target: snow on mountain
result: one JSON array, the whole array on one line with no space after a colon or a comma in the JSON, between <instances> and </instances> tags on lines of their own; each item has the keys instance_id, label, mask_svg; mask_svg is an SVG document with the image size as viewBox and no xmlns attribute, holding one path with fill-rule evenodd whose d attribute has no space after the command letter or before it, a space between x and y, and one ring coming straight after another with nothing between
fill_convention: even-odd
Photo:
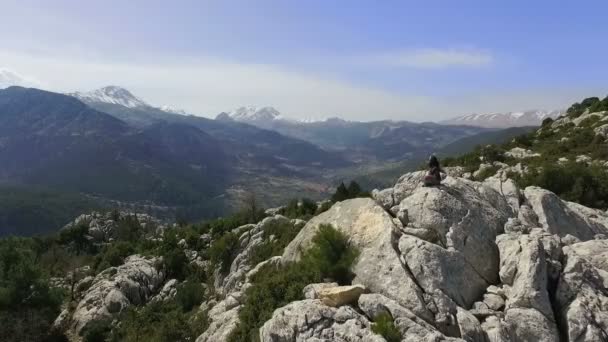
<instances>
[{"instance_id":1,"label":"snow on mountain","mask_svg":"<svg viewBox=\"0 0 608 342\"><path fill-rule=\"evenodd\" d=\"M38 87L40 86L39 82L33 80L29 78L12 71L4 68L0 68L0 89L7 88L11 86L34 87Z\"/></svg>"},{"instance_id":2,"label":"snow on mountain","mask_svg":"<svg viewBox=\"0 0 608 342\"><path fill-rule=\"evenodd\" d=\"M175 108L173 107L164 105L164 106L159 107L160 110L170 113L183 115L187 115L187 114L184 110Z\"/></svg>"},{"instance_id":3,"label":"snow on mountain","mask_svg":"<svg viewBox=\"0 0 608 342\"><path fill-rule=\"evenodd\" d=\"M251 106L247 107L241 107L227 113L224 113L231 119L237 121L245 122L252 121L270 121L280 119L282 119L281 113L273 107L260 107Z\"/></svg>"},{"instance_id":4,"label":"snow on mountain","mask_svg":"<svg viewBox=\"0 0 608 342\"><path fill-rule=\"evenodd\" d=\"M133 95L132 93L125 89L117 86L107 86L99 89L87 92L80 92L70 93L69 95L76 97L85 102L97 102L121 105L130 108L152 107L150 105Z\"/></svg>"},{"instance_id":5,"label":"snow on mountain","mask_svg":"<svg viewBox=\"0 0 608 342\"><path fill-rule=\"evenodd\" d=\"M440 124L453 125L466 125L490 128L505 128L512 127L539 126L546 117L556 118L565 112L562 110L554 110L550 111L542 110L530 110L532 111L519 112L499 113L477 114L469 114L439 122Z\"/></svg>"}]
</instances>

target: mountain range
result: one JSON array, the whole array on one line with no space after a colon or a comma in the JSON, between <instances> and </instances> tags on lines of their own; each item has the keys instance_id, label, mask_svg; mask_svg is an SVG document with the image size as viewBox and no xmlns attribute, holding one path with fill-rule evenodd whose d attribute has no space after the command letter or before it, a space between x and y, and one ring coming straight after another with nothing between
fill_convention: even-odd
<instances>
[{"instance_id":1,"label":"mountain range","mask_svg":"<svg viewBox=\"0 0 608 342\"><path fill-rule=\"evenodd\" d=\"M554 119L566 113L564 110L553 110L549 111L543 110L530 110L532 111L500 113L476 114L469 114L438 122L441 124L450 125L467 125L490 128L501 128L535 126L539 126L545 118L550 118Z\"/></svg>"},{"instance_id":2,"label":"mountain range","mask_svg":"<svg viewBox=\"0 0 608 342\"><path fill-rule=\"evenodd\" d=\"M248 193L255 193L265 206L281 203L297 194L315 199L322 198L342 180L378 171L388 165L415 165L428 155L481 133L492 136L493 129L470 126L400 121L355 122L335 118L311 122L303 122L287 119L272 107L244 108L218 115L215 120L186 114L179 110L151 105L124 88L110 86L88 92L61 94L36 89L13 86L0 91L0 186L5 190L1 196L0 232L37 230L40 225L53 229L65 223L74 202L90 207L134 207L160 216L181 217L192 220L215 216L234 209ZM33 217L50 218L34 222L25 220Z\"/></svg>"}]
</instances>

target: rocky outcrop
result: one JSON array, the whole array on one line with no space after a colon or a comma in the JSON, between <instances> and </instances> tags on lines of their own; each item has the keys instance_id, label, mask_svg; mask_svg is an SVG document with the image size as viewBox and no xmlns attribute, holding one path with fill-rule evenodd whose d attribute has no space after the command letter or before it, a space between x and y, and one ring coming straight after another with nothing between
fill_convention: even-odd
<instances>
[{"instance_id":1,"label":"rocky outcrop","mask_svg":"<svg viewBox=\"0 0 608 342\"><path fill-rule=\"evenodd\" d=\"M262 342L314 341L357 342L384 342L384 338L372 332L370 328L371 323L366 317L356 312L352 307L346 306L335 308L327 306L318 300L304 300L293 302L275 311L272 318L264 324L260 331L260 338Z\"/></svg>"},{"instance_id":2,"label":"rocky outcrop","mask_svg":"<svg viewBox=\"0 0 608 342\"><path fill-rule=\"evenodd\" d=\"M550 191L537 187L527 187L524 192L527 202L534 211L539 219L539 223L547 232L563 237L569 234L583 241L593 239L596 235L601 234L608 235L608 216L605 212L584 207L578 204L564 201Z\"/></svg>"},{"instance_id":3,"label":"rocky outcrop","mask_svg":"<svg viewBox=\"0 0 608 342\"><path fill-rule=\"evenodd\" d=\"M146 258L136 255L127 258L122 266L108 268L96 276L73 311L66 310L55 323L55 325L78 335L92 322L112 318L131 305L144 305L161 286L165 276L163 271L157 269L158 259L154 258Z\"/></svg>"},{"instance_id":4,"label":"rocky outcrop","mask_svg":"<svg viewBox=\"0 0 608 342\"><path fill-rule=\"evenodd\" d=\"M233 233L239 234L239 248L229 270L228 274L224 276L217 271L215 276L216 282L215 286L218 293L225 295L240 290L244 283L247 274L255 265L251 265L249 261L251 254L255 248L264 242L264 233L265 229L272 225L292 225L295 230L295 225L300 223L301 220L292 220L280 215L276 215L266 218L257 224L249 224L236 228Z\"/></svg>"},{"instance_id":5,"label":"rocky outcrop","mask_svg":"<svg viewBox=\"0 0 608 342\"><path fill-rule=\"evenodd\" d=\"M338 203L325 213L311 219L285 251L283 261L297 260L301 251L307 247L320 224L331 224L348 236L351 243L361 250L361 258L354 265L355 283L365 285L371 293L361 295L356 306L371 321L381 313L389 313L406 341L462 339L468 341L492 342L497 341L559 341L561 336L570 336L570 341L606 341L606 304L608 264L607 213L562 200L551 192L531 186L523 191L501 171L481 183L448 176L439 187L421 187L420 182L421 172L403 175L394 187L373 192L374 203L367 199L350 200ZM263 337L270 338L280 322L289 326L291 321L281 320L285 313L279 310L265 328ZM284 336L302 336L290 329ZM293 323L298 332L310 329ZM391 285L398 278L401 288ZM327 326L336 324L332 316ZM317 307L318 313L328 310Z\"/></svg>"},{"instance_id":6,"label":"rocky outcrop","mask_svg":"<svg viewBox=\"0 0 608 342\"><path fill-rule=\"evenodd\" d=\"M557 288L556 300L558 321L563 334L571 342L586 341L594 342L608 341L608 240L593 240L573 244L563 248L565 262L564 269Z\"/></svg>"},{"instance_id":7,"label":"rocky outcrop","mask_svg":"<svg viewBox=\"0 0 608 342\"><path fill-rule=\"evenodd\" d=\"M534 153L533 151L524 149L519 147L515 147L505 153L506 156L519 159L537 157L541 156L540 155L539 153Z\"/></svg>"},{"instance_id":8,"label":"rocky outcrop","mask_svg":"<svg viewBox=\"0 0 608 342\"><path fill-rule=\"evenodd\" d=\"M393 236L398 230L389 214L372 199L364 198L358 198L337 203L327 211L310 220L289 245L285 249L283 256L283 262L296 261L301 256L301 252L309 247L320 225L329 223L349 237L349 241L360 250L360 254L353 267L353 272L357 275L352 283L364 285L369 291L382 294L399 302L403 305L422 317L431 320L432 316L425 304L420 287L413 281L395 249Z\"/></svg>"},{"instance_id":9,"label":"rocky outcrop","mask_svg":"<svg viewBox=\"0 0 608 342\"><path fill-rule=\"evenodd\" d=\"M168 226L156 218L147 214L122 211L115 211L113 212L93 212L89 214L84 214L79 216L72 222L66 225L63 229L67 229L81 225L85 225L88 229L88 234L92 241L98 243L111 241L117 237L120 221L127 219L136 220L142 229L142 233L150 235L160 235Z\"/></svg>"},{"instance_id":10,"label":"rocky outcrop","mask_svg":"<svg viewBox=\"0 0 608 342\"><path fill-rule=\"evenodd\" d=\"M319 290L317 294L322 303L328 306L334 307L338 307L353 303L357 301L361 294L365 293L365 287L359 284L360 285L345 286L327 287Z\"/></svg>"}]
</instances>

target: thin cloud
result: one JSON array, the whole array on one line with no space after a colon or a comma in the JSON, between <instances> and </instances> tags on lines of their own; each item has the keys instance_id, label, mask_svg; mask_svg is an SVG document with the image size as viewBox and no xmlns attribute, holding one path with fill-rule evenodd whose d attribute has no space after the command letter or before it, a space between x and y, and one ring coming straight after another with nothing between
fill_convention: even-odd
<instances>
[{"instance_id":1,"label":"thin cloud","mask_svg":"<svg viewBox=\"0 0 608 342\"><path fill-rule=\"evenodd\" d=\"M442 69L454 67L481 68L493 64L494 60L493 55L486 51L471 49L438 49L426 48L422 49L405 50L394 52L381 54L372 58L373 62L383 65L395 67L402 67L424 69Z\"/></svg>"}]
</instances>

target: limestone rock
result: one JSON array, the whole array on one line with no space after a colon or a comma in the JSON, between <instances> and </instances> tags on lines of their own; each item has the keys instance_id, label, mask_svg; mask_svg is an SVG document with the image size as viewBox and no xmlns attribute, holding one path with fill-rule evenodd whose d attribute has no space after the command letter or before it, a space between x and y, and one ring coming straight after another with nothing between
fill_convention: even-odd
<instances>
[{"instance_id":1,"label":"limestone rock","mask_svg":"<svg viewBox=\"0 0 608 342\"><path fill-rule=\"evenodd\" d=\"M476 317L467 311L461 308L458 308L457 313L457 317L458 323L460 330L460 334L462 339L468 342L487 342L487 337L485 333L482 328L480 323Z\"/></svg>"},{"instance_id":2,"label":"limestone rock","mask_svg":"<svg viewBox=\"0 0 608 342\"><path fill-rule=\"evenodd\" d=\"M330 224L350 238L349 242L359 249L360 254L352 269L356 277L352 283L363 285L372 292L379 293L395 300L405 307L426 319L431 320L432 316L426 307L420 290L401 263L399 255L393 246L393 235L397 230L390 215L372 199L364 198L341 201L327 211L311 219L293 240L285 249L283 256L283 262L299 260L302 251L309 247L313 238L321 224Z\"/></svg>"},{"instance_id":3,"label":"limestone rock","mask_svg":"<svg viewBox=\"0 0 608 342\"><path fill-rule=\"evenodd\" d=\"M318 297L325 305L333 307L338 307L356 302L360 295L364 293L366 289L363 285L354 285L350 286L345 286L327 287L319 289L318 293Z\"/></svg>"},{"instance_id":4,"label":"limestone rock","mask_svg":"<svg viewBox=\"0 0 608 342\"><path fill-rule=\"evenodd\" d=\"M347 342L381 342L385 341L381 336L372 332L370 328L371 324L367 318L348 306L344 306L337 308L330 307L317 300L304 300L291 303L274 311L271 319L264 324L260 330L260 342L301 342L317 342L324 341Z\"/></svg>"},{"instance_id":5,"label":"limestone rock","mask_svg":"<svg viewBox=\"0 0 608 342\"><path fill-rule=\"evenodd\" d=\"M446 294L457 304L462 307L469 308L482 295L489 284L471 266L459 252L445 249L436 245L414 237L403 235L399 242L399 249L403 256L404 261L421 287L427 292L438 290Z\"/></svg>"},{"instance_id":6,"label":"limestone rock","mask_svg":"<svg viewBox=\"0 0 608 342\"><path fill-rule=\"evenodd\" d=\"M430 324L426 322L409 310L401 306L395 301L379 294L364 294L359 297L358 306L369 318L373 320L381 314L389 314L394 320L394 324L401 333L403 341L436 341L449 340L443 334Z\"/></svg>"},{"instance_id":7,"label":"limestone rock","mask_svg":"<svg viewBox=\"0 0 608 342\"><path fill-rule=\"evenodd\" d=\"M71 315L69 329L77 335L92 322L112 317L131 305L144 305L148 300L160 287L164 279L164 272L156 270L157 258L145 258L137 255L133 255L125 259L124 265L108 268L96 276Z\"/></svg>"},{"instance_id":8,"label":"limestone rock","mask_svg":"<svg viewBox=\"0 0 608 342\"><path fill-rule=\"evenodd\" d=\"M380 190L374 189L372 192L372 198L378 202L382 207L388 210L389 209L394 206L393 190L394 189L390 188L388 189Z\"/></svg>"},{"instance_id":9,"label":"limestone rock","mask_svg":"<svg viewBox=\"0 0 608 342\"><path fill-rule=\"evenodd\" d=\"M519 159L527 158L538 157L541 155L538 153L534 153L533 151L524 149L519 147L515 147L505 153L505 157L506 156Z\"/></svg>"},{"instance_id":10,"label":"limestone rock","mask_svg":"<svg viewBox=\"0 0 608 342\"><path fill-rule=\"evenodd\" d=\"M608 234L608 216L604 213L598 210L593 210L577 204L562 201L558 196L551 192L538 187L527 187L524 192L528 202L536 213L539 219L539 224L548 232L563 237L569 234L578 238L583 241L593 239L596 234ZM590 215L598 216L595 218Z\"/></svg>"},{"instance_id":11,"label":"limestone rock","mask_svg":"<svg viewBox=\"0 0 608 342\"><path fill-rule=\"evenodd\" d=\"M319 291L323 289L330 288L334 288L339 286L337 283L333 282L334 283L322 283L310 284L304 287L303 292L304 298L307 299L319 299Z\"/></svg>"},{"instance_id":12,"label":"limestone rock","mask_svg":"<svg viewBox=\"0 0 608 342\"><path fill-rule=\"evenodd\" d=\"M608 285L608 240L591 240L570 245L563 248L566 260L562 276L560 278L556 294L557 314L562 330L567 332L568 341L608 341L608 293L607 289Z\"/></svg>"},{"instance_id":13,"label":"limestone rock","mask_svg":"<svg viewBox=\"0 0 608 342\"><path fill-rule=\"evenodd\" d=\"M505 222L512 213L510 208L504 197L493 189L476 182L448 177L441 187L431 187L418 189L400 203L400 207L407 210L409 220L408 227L429 229L434 231L439 245L458 251L475 270L481 276L490 283L496 283L499 258L498 250L495 244L495 236L503 232Z\"/></svg>"}]
</instances>

